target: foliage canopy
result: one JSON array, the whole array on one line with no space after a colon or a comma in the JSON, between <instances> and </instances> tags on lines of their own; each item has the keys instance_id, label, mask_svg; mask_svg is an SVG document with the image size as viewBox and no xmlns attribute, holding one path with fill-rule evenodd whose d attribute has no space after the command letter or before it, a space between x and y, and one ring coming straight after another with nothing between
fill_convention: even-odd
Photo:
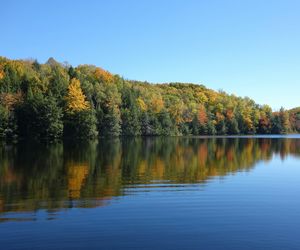
<instances>
[{"instance_id":1,"label":"foliage canopy","mask_svg":"<svg viewBox=\"0 0 300 250\"><path fill-rule=\"evenodd\" d=\"M41 64L36 61L20 60L10 60L0 56L0 137L7 138L26 137L49 138L59 138L63 135L70 137L90 138L99 135L106 136L169 135L205 135L246 134L281 134L300 131L300 108L296 108L289 111L282 108L279 112L274 112L268 105L260 105L247 97L243 98L228 94L222 91L217 92L202 85L185 83L152 84L143 82L128 80L92 65L80 65L76 67L61 64L50 58L45 64Z\"/></svg>"}]
</instances>

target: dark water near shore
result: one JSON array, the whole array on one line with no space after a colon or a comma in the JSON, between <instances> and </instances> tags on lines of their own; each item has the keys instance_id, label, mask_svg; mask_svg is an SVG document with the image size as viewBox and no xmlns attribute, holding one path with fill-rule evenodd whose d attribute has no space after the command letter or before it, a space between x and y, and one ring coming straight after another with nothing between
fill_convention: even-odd
<instances>
[{"instance_id":1,"label":"dark water near shore","mask_svg":"<svg viewBox=\"0 0 300 250\"><path fill-rule=\"evenodd\" d=\"M102 140L88 143L78 142L68 142L49 145L22 143L15 145L0 145L0 249L7 249L300 249L300 136L275 137L211 138L146 138Z\"/></svg>"}]
</instances>

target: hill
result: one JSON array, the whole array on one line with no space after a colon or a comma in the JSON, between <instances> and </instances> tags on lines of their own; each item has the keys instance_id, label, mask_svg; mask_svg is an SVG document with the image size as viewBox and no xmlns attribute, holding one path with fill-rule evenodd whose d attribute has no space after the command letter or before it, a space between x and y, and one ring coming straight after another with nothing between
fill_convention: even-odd
<instances>
[{"instance_id":1,"label":"hill","mask_svg":"<svg viewBox=\"0 0 300 250\"><path fill-rule=\"evenodd\" d=\"M279 134L300 131L299 120L300 120L299 109L287 111L282 108L279 112L275 112L267 105L259 105L248 97L242 98L221 91L217 92L200 85L189 83L178 83L152 84L145 82L128 80L93 65L83 65L73 68L72 66L59 63L51 57L45 64L41 64L34 60L10 60L0 56L0 138L14 138L21 137L54 139L63 137L90 138L98 136L130 136L143 135L147 136L162 135L198 135L253 134Z\"/></svg>"}]
</instances>

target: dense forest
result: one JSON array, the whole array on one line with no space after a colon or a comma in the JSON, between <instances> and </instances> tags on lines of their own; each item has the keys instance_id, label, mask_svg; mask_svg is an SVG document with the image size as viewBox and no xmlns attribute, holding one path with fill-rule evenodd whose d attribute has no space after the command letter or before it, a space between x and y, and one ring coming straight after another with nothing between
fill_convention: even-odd
<instances>
[{"instance_id":1,"label":"dense forest","mask_svg":"<svg viewBox=\"0 0 300 250\"><path fill-rule=\"evenodd\" d=\"M291 110L282 109L278 112L273 112L269 106L257 104L247 97L243 98L227 94L222 91L216 92L202 85L183 83L153 84L125 79L93 65L80 65L74 68L66 63L62 64L50 58L45 64L41 64L35 60L10 60L0 56L0 138L9 139L23 138L56 139L64 137L79 138L91 138L99 136L134 136L141 135L148 136L165 135L223 135L246 134L281 134L300 131L300 108Z\"/></svg>"}]
</instances>

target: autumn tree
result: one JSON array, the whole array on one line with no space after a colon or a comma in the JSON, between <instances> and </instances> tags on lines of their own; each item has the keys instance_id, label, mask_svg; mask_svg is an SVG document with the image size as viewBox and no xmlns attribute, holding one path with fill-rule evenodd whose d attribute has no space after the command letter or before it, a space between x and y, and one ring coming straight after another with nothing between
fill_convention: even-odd
<instances>
[{"instance_id":1,"label":"autumn tree","mask_svg":"<svg viewBox=\"0 0 300 250\"><path fill-rule=\"evenodd\" d=\"M68 92L66 98L67 105L66 109L68 113L74 113L80 111L86 110L90 108L89 103L85 100L85 96L82 91L79 80L75 78L73 78L70 83L68 88Z\"/></svg>"},{"instance_id":2,"label":"autumn tree","mask_svg":"<svg viewBox=\"0 0 300 250\"><path fill-rule=\"evenodd\" d=\"M91 107L89 103L85 99L85 95L84 95L80 86L80 80L73 78L70 83L68 89L68 93L66 97L66 112L64 124L64 135L68 137L89 138L95 137L98 134L97 129L97 122L95 112Z\"/></svg>"},{"instance_id":3,"label":"autumn tree","mask_svg":"<svg viewBox=\"0 0 300 250\"><path fill-rule=\"evenodd\" d=\"M102 136L139 135L206 135L254 134L259 133L264 134L275 133L279 134L300 131L300 109L286 110L282 109L278 112L273 112L269 106L257 104L248 97L243 98L233 95L229 95L222 91L216 91L209 89L202 85L189 83L176 83L155 84L125 79L93 65L81 65L74 67L67 64L62 64L51 58L44 64L40 63L35 60L10 60L0 56L0 136L14 138L18 135L25 137L47 138L61 138L62 120L63 122L63 135L70 137L78 137L87 138L94 137L98 134Z\"/></svg>"},{"instance_id":4,"label":"autumn tree","mask_svg":"<svg viewBox=\"0 0 300 250\"><path fill-rule=\"evenodd\" d=\"M199 125L199 134L204 135L208 133L208 129L207 125L208 121L208 115L207 117L206 107L205 109L204 105L200 105L198 112L197 121L198 119Z\"/></svg>"}]
</instances>

